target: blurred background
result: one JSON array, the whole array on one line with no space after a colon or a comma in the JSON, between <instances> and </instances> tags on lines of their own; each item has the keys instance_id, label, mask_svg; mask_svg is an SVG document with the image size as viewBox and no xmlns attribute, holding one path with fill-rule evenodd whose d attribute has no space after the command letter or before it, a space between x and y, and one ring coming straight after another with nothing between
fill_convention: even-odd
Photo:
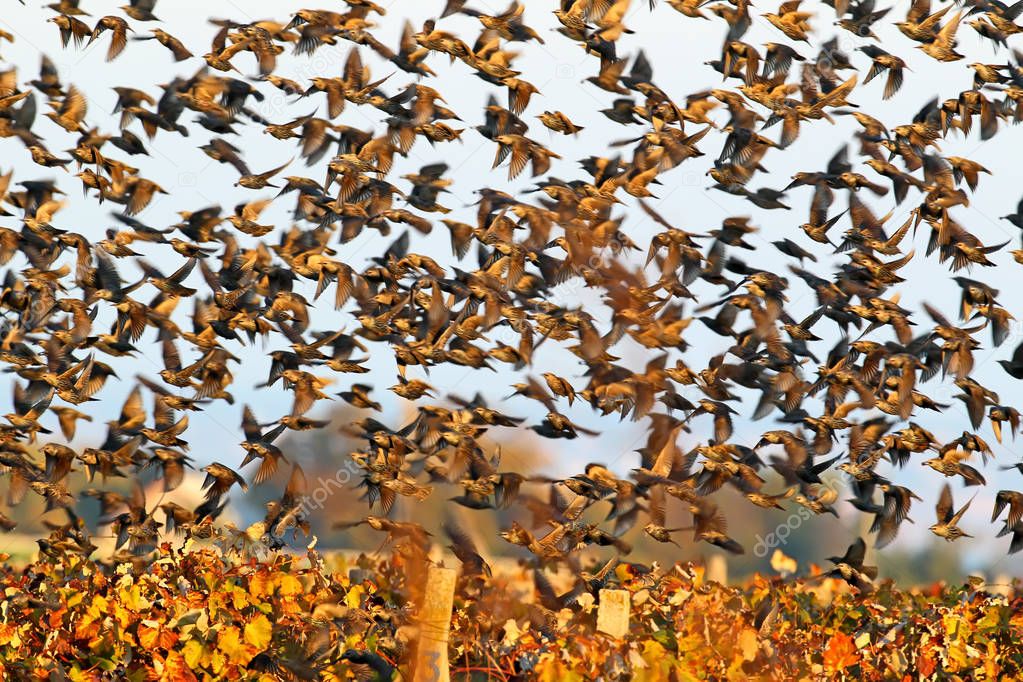
<instances>
[{"instance_id":1,"label":"blurred background","mask_svg":"<svg viewBox=\"0 0 1023 682\"><path fill-rule=\"evenodd\" d=\"M597 61L555 30L555 2L528 2L524 18L546 41L512 46L522 52L513 65L540 90L522 117L531 124L530 135L560 154L549 174L568 180L584 177L575 159L615 154L614 141L641 136L643 127L624 128L600 114L615 97L584 81L596 73ZM998 446L986 425L980 430L997 455L982 471L988 479L961 526L978 537L950 545L926 532L943 479L914 460L907 468L885 474L922 495L896 541L876 557L883 575L913 584L983 572L989 577L1020 574L1023 558L1005 556L1008 540L996 540L987 515L997 489L1019 487L1023 476L997 467L1020 460L1012 438ZM205 65L200 57L176 64L156 42L133 43L117 61L105 63L106 38L82 49L63 48L44 2L5 3L0 26L16 38L0 47L3 68L17 68L20 83L36 78L42 54L52 58L64 83L73 83L89 98L87 125L116 130L114 85L137 87L158 97L159 85L177 76L189 77ZM453 209L450 218L474 223L474 191L484 185L517 194L535 187L526 173L509 183L505 167L492 170L495 145L471 128L483 122L483 108L493 87L437 54L427 61L438 77L431 82L461 119L462 141L431 147L421 140L390 172L393 178L443 160L454 183L441 203ZM716 228L726 216L749 215L760 231L749 239L758 247L744 256L750 263L785 274L786 260L769 242L787 237L809 246L796 227L805 221L813 189L795 188L784 200L792 210L763 211L740 198L710 189L713 152L663 174L650 204L675 226L697 233ZM360 446L337 429L368 414L340 402L320 402L309 416L332 419L332 427L309 434L287 432L279 442L286 455L304 467L310 486L332 490L311 520L320 547L373 550L383 538L369 530L330 531L331 523L357 519L369 512L346 455ZM198 148L215 135L197 125L189 125L189 138L163 133L146 143L150 155L129 160L165 189L137 219L159 228L178 222L178 213L220 204L229 213L235 204L275 195L235 188L236 171L209 159ZM619 56L630 60L641 48L654 67L654 81L675 100L721 85L721 76L705 63L720 56L724 22L685 20L662 2L653 9L636 0L625 22L634 32L618 41ZM599 417L582 401L558 407L575 422L601 434L572 441L548 441L525 429L492 429L488 438L502 450L502 469L557 477L579 472L587 462L601 462L623 477L638 464L647 424ZM881 101L882 78L862 85L869 62L857 37L832 25L834 13L822 3L803 3L818 10L814 46L834 35L862 75L851 101L869 103L869 113L890 127L907 122L929 99L953 97L971 86L969 68L934 63L890 24L910 3L896 2L888 21L875 25L883 46L906 60L910 70L904 87L891 101ZM731 577L770 569L770 553L753 552L756 542L784 526L790 530L779 548L805 565L841 551L866 528L845 500L849 491L837 474L830 482L840 489L839 519L826 515L804 520L793 510L756 511L728 489L717 494L730 522L729 532L747 548L746 556L727 558ZM231 350L243 361L235 371L234 406L218 403L192 415L186 435L196 468L215 460L237 469L244 454L239 445L242 404L250 404L261 422L273 421L290 408L290 396L279 390L256 390L269 371L268 353L288 343L277 335L266 344ZM953 132L941 145L942 154L971 158L990 169L968 206L956 208L956 219L987 244L1019 239L1018 230L998 217L1014 211L1023 189L1016 170L1021 130L1009 128L987 142ZM441 395L482 396L497 410L538 423L544 408L512 393L511 384L546 370L577 381L585 368L575 356L549 341L534 355L534 366L517 373L503 364L494 371L444 367L408 375L426 379ZM156 6L161 28L180 38L197 56L206 51L217 28L206 19L287 21L304 3L289 0L163 1ZM753 185L783 189L796 171L819 171L858 125L847 115L803 126L800 138L783 153L769 153ZM15 170L15 181L55 177L72 202L54 222L96 241L114 224L109 206L80 200L81 184L71 175L33 165L18 140L2 140L1 171ZM120 377L103 388L102 401L85 405L94 421L80 424L74 447L94 446L103 441L106 420L115 418L137 372L154 377L162 367L159 348L147 331L134 358L109 360ZM473 535L485 556L525 556L491 531L514 520L507 514L456 508L444 500L460 491L455 484L411 510L400 499L393 516L429 520L434 529L452 512ZM918 233L914 245L918 256L902 271L901 304L928 323L920 304L926 300L955 317L959 293L946 266L923 256L927 234ZM394 428L414 418L414 405L384 389L397 381L394 359L384 347L372 349L367 379L384 411L373 416ZM954 385L938 377L920 388L935 401L952 405L942 414L913 416L942 442L954 438L970 425ZM273 139L251 124L227 136L257 173L291 159L293 144ZM276 74L299 81L340 74L350 47L345 42L308 56L280 55ZM1023 339L1015 321L1011 339L995 350L984 333L973 376L1012 404L1015 385L998 365ZM386 45L396 46L406 18L417 29L443 9L443 0L381 2L389 11L372 33ZM326 117L325 96L289 97L264 83L265 99L253 107L266 120L282 123L313 112ZM627 537L637 545L629 560L669 562L706 557L718 551L680 534L681 549L648 542L637 527ZM6 512L20 522L16 534L0 538L0 551L17 556L33 551L43 507L38 497L31 494L21 506ZM287 470L268 483L233 497L227 516L241 526L262 517L264 502L281 494ZM603 329L609 314L598 295L576 278L555 290L554 303L584 307ZM338 257L359 269L397 237L366 230L355 241L337 247ZM1018 272L1006 250L991 257L1002 266L975 273L1002 291L1001 303L1014 313ZM721 339L695 321L686 331L686 363L700 367L722 350ZM749 420L756 397L737 387L743 401L732 441L752 446L773 420ZM439 226L429 236L413 232L411 251L428 254L447 266L456 265L446 230ZM625 203L623 230L644 249L658 229L633 203ZM585 129L578 136L553 139L534 117L545 110L559 110ZM360 52L376 78L393 74L380 88L392 95L414 81L364 48ZM316 307L311 330L351 329L356 321L323 299ZM758 14L775 9L775 2L758 3L746 42L788 41ZM901 225L914 203L859 194L880 216L895 208L888 225ZM627 337L611 350L625 366L641 369L653 355ZM789 312L797 319L815 309L812 292L791 276ZM1005 60L964 28L958 49L972 60ZM269 241L288 226L293 199L275 201L261 221L279 226ZM385 123L350 105L336 122L381 131ZM202 475L194 471L184 486L167 497L187 506L199 502ZM480 29L475 18L453 15L442 27L470 40ZM697 417L679 444L686 450L706 441L711 423ZM117 10L114 0L95 0L87 6L94 19ZM815 249L819 260L806 268L825 278L833 270L829 256ZM176 269L176 263L160 263L160 251L140 243L137 249L160 269ZM689 514L679 505L669 507L668 526L688 526ZM323 166L305 170L297 160L281 175L308 175L322 181ZM467 5L494 15L505 9L503 2L471 0ZM693 289L702 302L715 300L721 292L700 281ZM837 339L830 324L824 341L811 346L822 357ZM256 66L248 54L238 57L239 69L254 79ZM717 151L723 134L713 130L701 146ZM35 127L44 138L60 129L40 118ZM0 409L10 410L10 392L0 383ZM95 502L83 499L78 507L95 521ZM130 281L139 274L125 261L120 275ZM972 494L954 483L958 504ZM298 290L312 300L313 286L300 281ZM717 111L710 116L722 126L728 113ZM807 401L805 409L820 412L819 402ZM341 375L331 392L347 388ZM25 267L20 255L8 267ZM810 58L816 50L796 45Z\"/></svg>"}]
</instances>

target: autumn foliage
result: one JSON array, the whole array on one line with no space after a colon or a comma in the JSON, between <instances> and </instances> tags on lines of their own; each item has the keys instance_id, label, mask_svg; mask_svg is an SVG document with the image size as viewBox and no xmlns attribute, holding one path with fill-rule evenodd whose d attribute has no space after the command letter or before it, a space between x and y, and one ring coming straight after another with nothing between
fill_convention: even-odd
<instances>
[{"instance_id":1,"label":"autumn foliage","mask_svg":"<svg viewBox=\"0 0 1023 682\"><path fill-rule=\"evenodd\" d=\"M540 617L531 587L519 596L527 574L462 579L454 611L450 653L453 679L638 680L681 679L920 679L942 671L953 679L1002 679L1023 676L1023 599L993 595L969 585L902 591L884 583L867 599L830 579L788 580L757 578L738 588L705 581L701 567L678 565L656 577L636 575L623 566L616 577L632 595L631 631L620 641L595 631L597 598L585 592L572 607ZM307 555L254 558L211 546L182 553L165 545L151 564L122 564L113 569L74 557L5 569L0 577L6 596L0 608L0 675L5 679L131 680L286 679L399 679L414 648L416 595L400 556L390 560L326 558L310 550Z\"/></svg>"}]
</instances>

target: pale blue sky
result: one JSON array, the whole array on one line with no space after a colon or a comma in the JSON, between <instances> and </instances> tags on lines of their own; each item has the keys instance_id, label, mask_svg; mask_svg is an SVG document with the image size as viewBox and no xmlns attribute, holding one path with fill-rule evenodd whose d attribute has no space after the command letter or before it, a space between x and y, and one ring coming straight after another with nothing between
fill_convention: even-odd
<instances>
[{"instance_id":1,"label":"pale blue sky","mask_svg":"<svg viewBox=\"0 0 1023 682\"><path fill-rule=\"evenodd\" d=\"M609 155L608 142L641 135L644 127L615 125L598 112L616 97L583 81L596 73L597 61L554 30L553 2L528 2L525 18L547 42L513 45L522 53L513 66L540 89L522 118L531 124L530 135L561 154L550 174L566 179L583 177L575 160L594 154ZM49 11L29 0L29 7L7 2L0 26L15 35L15 43L0 46L5 65L17 65L22 83L36 77L41 51L54 59L64 83L73 83L90 98L87 123L110 133L116 131L113 85L134 86L158 96L155 84L193 74L202 64L200 57L176 64L156 42L130 43L124 54L110 65L104 61L108 35L87 49L61 48ZM712 182L704 175L720 149L723 136L713 131L700 145L708 154L662 175L651 204L675 225L697 233L715 228L726 215L749 215L762 230L751 238L759 250L734 254L758 267L784 272L788 261L768 242L788 237L807 247L813 246L796 228L805 220L812 190L794 189L786 199L793 211L763 211L739 198L708 189ZM472 190L484 185L515 192L532 185L526 174L508 183L504 167L491 171L495 146L470 128L482 122L482 107L493 86L473 76L465 65L434 54L428 63L439 75L432 82L467 127L461 141L435 146L419 141L408 158L396 160L392 180L427 163L446 161L455 184L441 202L455 210L447 217L473 222ZM972 158L991 169L967 208L955 208L954 217L988 245L1012 238L1013 244L991 258L1006 267L957 273L981 278L1002 290L1001 304L1023 317L1014 288L1019 271L1006 251L1017 246L1017 230L997 217L1012 211L1023 189L1016 166L1021 131L1009 126L988 142L953 134L940 143L943 154ZM213 162L197 148L213 135L191 121L196 115L187 111L182 118L192 134L187 139L161 131L148 146L152 156L124 158L168 191L138 217L157 228L176 222L176 212L220 203L228 213L236 203L273 195L234 187L235 170ZM661 2L652 13L638 0L626 22L635 32L619 41L619 53L630 57L641 46L654 66L654 81L679 103L687 94L721 85L721 76L702 63L718 56L725 27L721 21L689 21ZM850 99L890 126L906 123L930 97L952 98L972 84L967 61L1005 61L963 25L960 49L969 59L939 66L888 24L876 27L883 46L906 60L911 71L901 92L887 103L879 100L884 78L862 85L870 60L853 49L864 43L847 32L838 32L840 45L860 68L860 83ZM193 417L186 437L197 460L240 464L240 404L251 403L261 420L270 421L290 409L290 393L252 390L268 372L267 352L287 345L276 337L267 346L235 351L245 362L234 369L236 405L218 404ZM164 29L177 36L198 56L206 51L215 29L205 17L230 18L242 22L272 17L283 21L306 3L290 1L205 2L164 0L156 8ZM620 474L639 464L633 451L645 437L642 425L600 418L579 403L560 408L581 424L602 431L601 439L543 442L544 447L559 454L555 473L572 473L589 460L609 461ZM826 121L803 125L801 138L783 153L769 153L751 187L784 188L793 172L820 170L857 127L851 117L837 117L834 126ZM117 206L83 200L76 178L32 165L20 143L9 138L0 167L16 169L16 180L56 177L72 203L53 223L94 240L115 223L107 214ZM926 299L955 319L959 295L946 266L924 256L927 226L903 243L903 249L916 248L917 258L899 273L910 281L896 289L921 326L931 323L918 305ZM469 395L480 389L508 414L542 418L540 406L518 397L499 403L519 376L504 367L497 373L455 367L433 369L427 380L441 391ZM135 360L113 362L123 379L105 387L95 423L80 426L79 444L92 444L102 438L104 419L114 418L137 370L154 375L162 366L150 329ZM914 505L915 526L905 528L897 543L908 548L936 541L925 531L933 518L933 501L943 481L916 460L892 478L920 490L925 502ZM969 545L997 559L1008 544L995 539L987 521L993 494L1002 487L1019 487L1023 477L991 466L984 470L989 480L962 526L980 536ZM239 125L240 136L227 136L255 172L275 167L294 155L294 144L270 139L255 125ZM1012 337L995 352L985 331L974 376L1012 404L1015 386L994 360L1007 357L1023 337L1015 324ZM309 57L281 55L277 74L302 81L317 75L339 75L350 46L344 43ZM914 418L946 442L970 426L952 387L936 379L920 388L933 399L954 404L943 416L918 415ZM404 16L416 25L440 12L442 1L393 1L374 35L395 47ZM390 421L397 422L408 404L384 389L395 382L394 360L383 346L372 349L370 379ZM313 111L326 116L323 94L293 102L265 84L266 100L253 108L277 124ZM723 349L722 340L694 321L685 334L692 347L683 357L695 368ZM579 360L548 342L536 356L538 367L584 383ZM339 256L357 267L391 240L371 230L338 250ZM579 303L603 322L608 318L597 297L575 280L558 289L557 300L566 306ZM545 109L560 110L586 129L576 138L550 135L534 118ZM447 232L440 223L429 238L413 232L413 248L452 265ZM628 202L623 228L644 250L655 228L644 214ZM376 77L392 74L382 88L392 94L415 80L361 48ZM348 313L334 314L327 296L316 306L315 330L357 325ZM35 127L53 152L71 148L74 139L40 116ZM796 318L813 310L812 294L791 275L791 312ZM756 44L789 41L759 17L744 40ZM626 339L611 350L630 366L641 369L649 353ZM339 121L382 131L381 118L349 105ZM475 19L459 16L443 20L442 26L472 41L480 26ZM738 421L734 441L751 445L770 422ZM999 448L986 424L981 430L1003 464L1020 458L1011 440ZM832 10L821 5L815 42L835 35ZM294 200L286 196L263 216L285 227ZM93 23L104 13L118 13L116 1L86 2ZM166 251L137 247L167 271L177 267ZM807 267L823 277L844 257L831 258L814 248L822 262ZM826 333L827 344L814 347L822 357L836 337L835 326L825 320L814 331ZM324 166L308 170L297 160L285 173L322 179ZM890 196L878 201L864 191L860 196L881 216L893 206ZM888 224L900 225L919 196L913 191ZM702 302L716 299L722 291L702 283L695 286ZM696 418L689 446L708 431L707 417ZM234 61L247 76L256 72L251 55L243 54ZM496 14L505 3L470 1L469 6ZM123 279L131 281L138 273L128 260L119 263ZM332 391L345 389L351 377L339 376ZM955 483L957 504L968 495ZM758 3L757 12L774 9L774 3ZM811 59L817 50L795 45ZM844 208L845 196L837 195L836 210ZM195 357L182 343L183 360ZM859 164L857 169L873 179L873 172ZM147 25L132 22L140 35ZM464 263L475 266L474 251ZM16 227L16 217L0 223ZM723 124L725 112L712 116ZM1020 569L1019 559L1005 565Z\"/></svg>"}]
</instances>

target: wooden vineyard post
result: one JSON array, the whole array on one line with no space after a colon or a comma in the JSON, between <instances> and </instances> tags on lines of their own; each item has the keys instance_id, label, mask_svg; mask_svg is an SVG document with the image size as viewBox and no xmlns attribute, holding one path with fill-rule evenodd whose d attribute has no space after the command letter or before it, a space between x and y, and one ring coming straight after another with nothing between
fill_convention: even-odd
<instances>
[{"instance_id":1,"label":"wooden vineyard post","mask_svg":"<svg viewBox=\"0 0 1023 682\"><path fill-rule=\"evenodd\" d=\"M601 589L599 595L599 601L597 619L597 629L617 639L621 639L628 633L630 613L630 594L627 590L611 589Z\"/></svg>"},{"instance_id":2,"label":"wooden vineyard post","mask_svg":"<svg viewBox=\"0 0 1023 682\"><path fill-rule=\"evenodd\" d=\"M419 639L412 682L449 682L450 676L448 657L448 641L453 605L457 574L454 569L431 566L428 570L426 583L420 615Z\"/></svg>"},{"instance_id":3,"label":"wooden vineyard post","mask_svg":"<svg viewBox=\"0 0 1023 682\"><path fill-rule=\"evenodd\" d=\"M706 565L705 580L716 582L722 585L727 585L728 581L728 567L726 558L719 554L714 554L709 557Z\"/></svg>"}]
</instances>

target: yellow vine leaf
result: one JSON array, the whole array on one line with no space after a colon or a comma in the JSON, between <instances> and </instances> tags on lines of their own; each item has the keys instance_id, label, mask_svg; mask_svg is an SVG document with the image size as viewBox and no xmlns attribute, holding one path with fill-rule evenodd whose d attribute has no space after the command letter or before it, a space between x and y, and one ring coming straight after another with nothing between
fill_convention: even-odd
<instances>
[{"instance_id":1,"label":"yellow vine leaf","mask_svg":"<svg viewBox=\"0 0 1023 682\"><path fill-rule=\"evenodd\" d=\"M259 614L244 626L244 640L249 644L259 651L265 650L269 645L272 639L272 625L268 618L263 614Z\"/></svg>"}]
</instances>

